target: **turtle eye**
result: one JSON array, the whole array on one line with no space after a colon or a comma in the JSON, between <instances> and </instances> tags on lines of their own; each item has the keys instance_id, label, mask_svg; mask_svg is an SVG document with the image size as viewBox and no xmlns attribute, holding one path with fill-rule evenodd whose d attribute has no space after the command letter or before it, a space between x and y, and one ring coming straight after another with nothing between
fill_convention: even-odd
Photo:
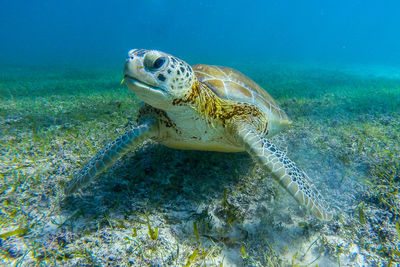
<instances>
[{"instance_id":1,"label":"turtle eye","mask_svg":"<svg viewBox=\"0 0 400 267\"><path fill-rule=\"evenodd\" d=\"M155 70L157 70L161 68L164 64L166 60L165 57L160 57L155 60L150 68L150 69Z\"/></svg>"},{"instance_id":2,"label":"turtle eye","mask_svg":"<svg viewBox=\"0 0 400 267\"><path fill-rule=\"evenodd\" d=\"M155 71L158 70L164 66L166 61L167 61L167 57L163 56L158 53L154 51L150 51L144 55L143 64L146 69L147 70L151 71Z\"/></svg>"}]
</instances>

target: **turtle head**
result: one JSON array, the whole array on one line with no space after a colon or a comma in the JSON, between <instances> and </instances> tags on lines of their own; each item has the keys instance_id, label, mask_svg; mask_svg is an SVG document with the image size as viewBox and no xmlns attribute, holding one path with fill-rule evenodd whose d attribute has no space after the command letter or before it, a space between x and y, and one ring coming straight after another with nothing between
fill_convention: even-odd
<instances>
[{"instance_id":1,"label":"turtle head","mask_svg":"<svg viewBox=\"0 0 400 267\"><path fill-rule=\"evenodd\" d=\"M173 99L181 97L191 88L196 79L192 69L187 63L177 58L163 52L154 50L134 49L128 52L128 57L125 64L124 76L127 86L143 101L157 108L166 110L173 106L172 103Z\"/></svg>"}]
</instances>

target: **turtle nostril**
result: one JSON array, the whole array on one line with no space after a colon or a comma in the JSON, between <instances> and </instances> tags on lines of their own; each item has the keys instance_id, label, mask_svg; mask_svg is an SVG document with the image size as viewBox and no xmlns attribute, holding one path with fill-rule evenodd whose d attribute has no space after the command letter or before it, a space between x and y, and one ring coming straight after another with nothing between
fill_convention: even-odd
<instances>
[{"instance_id":1,"label":"turtle nostril","mask_svg":"<svg viewBox=\"0 0 400 267\"><path fill-rule=\"evenodd\" d=\"M137 50L138 49L133 49L128 52L127 60L133 60L134 58L135 53Z\"/></svg>"}]
</instances>

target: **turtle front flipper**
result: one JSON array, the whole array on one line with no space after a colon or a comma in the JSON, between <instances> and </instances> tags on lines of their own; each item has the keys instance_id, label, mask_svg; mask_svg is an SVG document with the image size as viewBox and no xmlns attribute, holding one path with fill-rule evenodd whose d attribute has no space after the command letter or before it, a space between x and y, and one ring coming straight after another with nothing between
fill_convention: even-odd
<instances>
[{"instance_id":1,"label":"turtle front flipper","mask_svg":"<svg viewBox=\"0 0 400 267\"><path fill-rule=\"evenodd\" d=\"M131 149L142 142L146 139L156 137L158 133L158 124L156 120L152 119L137 127L134 127L110 143L102 150L95 155L75 176L68 184L65 190L66 195L71 194L88 183L92 179L100 174L108 168Z\"/></svg>"},{"instance_id":2,"label":"turtle front flipper","mask_svg":"<svg viewBox=\"0 0 400 267\"><path fill-rule=\"evenodd\" d=\"M309 209L317 218L324 220L331 220L333 216L326 202L313 184L310 183L308 177L305 172L298 168L293 161L288 158L285 153L281 151L267 139L249 127L243 127L238 131L239 138L244 144L247 150L262 167L272 174L273 178L291 194L295 198L297 202Z\"/></svg>"}]
</instances>

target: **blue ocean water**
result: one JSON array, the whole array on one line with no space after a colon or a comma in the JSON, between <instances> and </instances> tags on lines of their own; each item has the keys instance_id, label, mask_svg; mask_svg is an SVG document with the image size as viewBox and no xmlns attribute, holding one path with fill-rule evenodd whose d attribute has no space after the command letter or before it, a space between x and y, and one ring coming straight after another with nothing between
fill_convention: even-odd
<instances>
[{"instance_id":1,"label":"blue ocean water","mask_svg":"<svg viewBox=\"0 0 400 267\"><path fill-rule=\"evenodd\" d=\"M385 266L400 264L400 162L400 2L371 0L333 1L268 0L196 1L172 0L88 1L20 1L0 0L0 265L99 266L188 266L192 264L211 266ZM191 64L200 63L232 67L247 75L268 91L293 122L292 126L271 140L305 171L334 211L335 217L329 222L319 221L302 208L263 170L245 153L225 153L173 150L151 142L131 151L76 195L66 196L63 189L96 153L136 123L141 100L121 82L127 52L134 48L157 49L171 54Z\"/></svg>"},{"instance_id":2,"label":"blue ocean water","mask_svg":"<svg viewBox=\"0 0 400 267\"><path fill-rule=\"evenodd\" d=\"M116 1L42 1L9 1L3 0L0 4L0 64L60 64L117 65L122 62L128 50L132 48L160 49L185 59L192 63L206 63L223 64L229 60L241 62L283 62L358 63L399 65L400 57L400 21L398 17L400 6L399 1L358 0L316 1L283 0L279 1L246 1L242 0L220 1L146 0Z\"/></svg>"}]
</instances>

